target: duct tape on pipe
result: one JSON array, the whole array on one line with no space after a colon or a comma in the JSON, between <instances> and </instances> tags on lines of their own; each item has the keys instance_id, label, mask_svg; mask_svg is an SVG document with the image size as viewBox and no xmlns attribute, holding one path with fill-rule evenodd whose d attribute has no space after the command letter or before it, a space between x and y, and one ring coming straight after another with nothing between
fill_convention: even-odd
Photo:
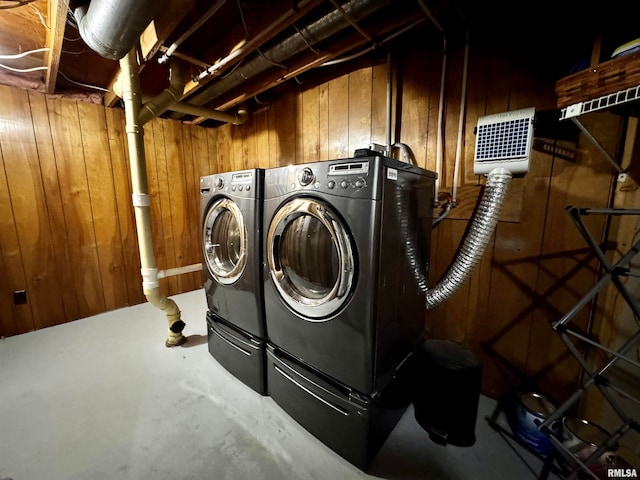
<instances>
[{"instance_id":1,"label":"duct tape on pipe","mask_svg":"<svg viewBox=\"0 0 640 480\"><path fill-rule=\"evenodd\" d=\"M132 197L133 206L136 207L149 207L150 205L150 196L147 194L133 194Z\"/></svg>"}]
</instances>

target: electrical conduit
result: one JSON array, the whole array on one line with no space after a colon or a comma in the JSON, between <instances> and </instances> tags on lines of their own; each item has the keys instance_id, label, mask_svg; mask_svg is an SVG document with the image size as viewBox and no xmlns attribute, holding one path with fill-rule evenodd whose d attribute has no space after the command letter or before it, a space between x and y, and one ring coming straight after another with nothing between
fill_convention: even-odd
<instances>
[{"instance_id":1,"label":"electrical conduit","mask_svg":"<svg viewBox=\"0 0 640 480\"><path fill-rule=\"evenodd\" d=\"M152 238L150 204L147 181L143 134L143 128L139 120L142 104L135 48L119 61L122 71L121 78L122 96L125 106L126 129L128 148L130 160L134 210L140 255L143 292L149 303L165 312L169 326L167 339L165 343L167 347L182 345L187 339L181 334L185 324L181 319L180 311L175 302L162 294L159 289L158 270L155 263Z\"/></svg>"}]
</instances>

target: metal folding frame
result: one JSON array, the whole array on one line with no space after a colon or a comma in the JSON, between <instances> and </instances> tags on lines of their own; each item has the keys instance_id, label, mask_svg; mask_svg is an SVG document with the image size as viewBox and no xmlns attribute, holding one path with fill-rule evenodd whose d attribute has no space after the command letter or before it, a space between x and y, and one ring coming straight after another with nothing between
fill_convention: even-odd
<instances>
[{"instance_id":1,"label":"metal folding frame","mask_svg":"<svg viewBox=\"0 0 640 480\"><path fill-rule=\"evenodd\" d=\"M640 251L640 239L613 264L607 259L603 248L592 235L582 220L583 215L640 215L640 209L620 209L610 208L600 209L578 208L569 205L567 210L578 230L601 263L603 274L594 287L585 295L559 320L552 324L553 329L557 332L569 350L577 359L583 370L585 379L577 390L541 424L540 430L547 434L560 454L571 460L577 466L567 474L566 479L576 479L581 472L595 479L599 479L588 467L631 429L640 432L640 425L637 420L628 416L613 396L613 393L640 405L640 400L611 383L604 375L611 367L621 360L640 368L640 363L625 355L640 341L640 329L615 350L605 347L570 325L573 317L593 300L599 292L611 282L631 309L640 325L640 305L627 289L620 278L630 275L630 270L626 267ZM599 447L587 458L582 460L573 455L553 432L552 426L561 419L569 408L576 403L590 387L596 387L621 419L621 425L612 433L607 442ZM608 358L598 369L593 369L579 350L572 338L587 345L600 349L608 354ZM549 468L544 468L539 478L546 478ZM547 463L552 462L554 458L550 458Z\"/></svg>"}]
</instances>

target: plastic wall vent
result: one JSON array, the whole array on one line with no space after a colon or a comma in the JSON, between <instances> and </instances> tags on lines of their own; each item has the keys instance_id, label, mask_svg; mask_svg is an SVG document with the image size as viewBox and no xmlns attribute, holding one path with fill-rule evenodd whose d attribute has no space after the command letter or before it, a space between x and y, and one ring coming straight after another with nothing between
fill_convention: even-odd
<instances>
[{"instance_id":1,"label":"plastic wall vent","mask_svg":"<svg viewBox=\"0 0 640 480\"><path fill-rule=\"evenodd\" d=\"M529 169L529 164L533 134L533 121L535 114L535 107L523 109L486 116L479 118L476 131L476 143L474 159L474 174L486 174L495 168L502 167L514 174L519 173L526 173Z\"/></svg>"}]
</instances>

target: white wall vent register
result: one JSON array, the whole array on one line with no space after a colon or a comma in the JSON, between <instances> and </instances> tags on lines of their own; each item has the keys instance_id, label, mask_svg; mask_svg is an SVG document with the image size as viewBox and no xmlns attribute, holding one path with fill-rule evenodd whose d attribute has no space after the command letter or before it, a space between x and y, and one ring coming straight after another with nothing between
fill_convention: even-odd
<instances>
[{"instance_id":1,"label":"white wall vent register","mask_svg":"<svg viewBox=\"0 0 640 480\"><path fill-rule=\"evenodd\" d=\"M529 108L480 117L478 121L476 135L476 145L474 159L474 174L486 174L496 168L504 168L514 174L525 173L529 170L529 164L533 133L533 121L535 113L535 108Z\"/></svg>"}]
</instances>

